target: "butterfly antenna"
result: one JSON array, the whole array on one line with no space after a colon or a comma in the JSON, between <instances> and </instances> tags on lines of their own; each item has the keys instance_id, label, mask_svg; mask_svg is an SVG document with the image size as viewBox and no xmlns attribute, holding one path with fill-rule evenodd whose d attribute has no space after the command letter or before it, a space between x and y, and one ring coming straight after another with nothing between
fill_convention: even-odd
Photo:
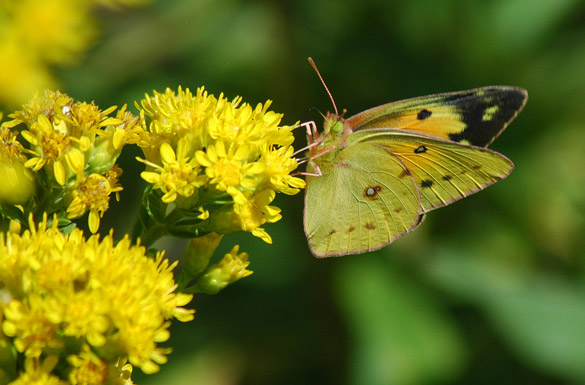
<instances>
[{"instance_id":1,"label":"butterfly antenna","mask_svg":"<svg viewBox=\"0 0 585 385\"><path fill-rule=\"evenodd\" d=\"M337 107L331 93L325 83L315 63L311 57L309 57L308 60L310 64L313 68L317 74L325 89L328 95L329 96L334 108L336 116L339 116Z\"/></svg>"}]
</instances>

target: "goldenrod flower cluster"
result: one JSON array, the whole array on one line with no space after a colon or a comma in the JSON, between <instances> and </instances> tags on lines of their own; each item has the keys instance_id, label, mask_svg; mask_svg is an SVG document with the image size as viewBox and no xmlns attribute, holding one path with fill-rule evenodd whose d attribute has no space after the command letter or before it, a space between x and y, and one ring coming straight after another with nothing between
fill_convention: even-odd
<instances>
[{"instance_id":1,"label":"goldenrod flower cluster","mask_svg":"<svg viewBox=\"0 0 585 385\"><path fill-rule=\"evenodd\" d=\"M117 193L122 189L117 182L122 170L115 163L125 144L136 142L142 129L138 124L140 119L121 108L115 117L109 116L117 107L111 107L102 111L94 103L75 102L68 96L59 92L47 91L42 95L34 98L20 110L10 115L12 120L4 122L0 127L0 137L1 142L0 158L13 175L12 183L0 187L0 202L18 203L30 208L31 212L57 214L68 220L77 218L89 212L88 223L91 231L96 232L99 227L100 219L109 206L110 194ZM18 132L24 140L17 141ZM37 188L35 196L35 183Z\"/></svg>"},{"instance_id":2,"label":"goldenrod flower cluster","mask_svg":"<svg viewBox=\"0 0 585 385\"><path fill-rule=\"evenodd\" d=\"M48 91L35 97L0 125L0 238L0 384L129 384L132 367L139 367L144 373L154 373L164 361L169 350L157 345L169 338L168 328L172 318L188 322L194 313L183 308L191 299L190 293L215 294L229 285L251 274L249 256L236 245L222 257L212 260L223 235L244 230L269 243L273 241L262 225L280 220L280 209L272 204L278 191L292 196L304 188L304 181L291 175L298 165L294 157L292 126L279 126L283 115L269 111L270 101L253 107L238 97L230 101L221 94L218 98L199 88L194 95L186 88L146 96L137 106L140 115L131 114L125 107L101 109L93 103L79 102L60 92ZM87 213L90 232L97 233L102 215L108 210L111 194L119 199L121 169L115 164L126 144L138 144L145 156L137 159L148 166L141 176L147 183L132 241L127 236L115 244L111 233L101 239L94 235L87 239L72 221ZM182 261L183 270L175 281L169 263L158 253L148 258L143 249L165 234L189 239ZM36 225L31 218L45 218Z\"/></svg>"},{"instance_id":3,"label":"goldenrod flower cluster","mask_svg":"<svg viewBox=\"0 0 585 385\"><path fill-rule=\"evenodd\" d=\"M96 5L104 5L112 7L140 5L148 2L148 0L1 0L0 4L0 104L17 105L27 100L38 90L55 87L57 82L51 71L51 67L68 65L77 61L84 52L88 50L98 34L95 17L93 13Z\"/></svg>"},{"instance_id":4,"label":"goldenrod flower cluster","mask_svg":"<svg viewBox=\"0 0 585 385\"><path fill-rule=\"evenodd\" d=\"M97 234L86 239L78 228L66 236L62 234L55 223L49 227L46 218L37 226L31 221L30 228L21 235L13 233L0 234L0 310L2 331L0 340L12 339L17 354L13 364L20 362L18 383L61 383L66 380L73 384L126 384L132 369L125 361L147 373L155 372L166 359L167 349L156 345L169 339L168 325L171 318L189 322L193 317L193 311L182 308L191 300L191 295L176 293L172 270L176 264L170 265L158 252L154 258L146 257L144 247L132 245L127 237L115 244L111 234L100 240ZM10 356L1 355L0 368L9 367Z\"/></svg>"},{"instance_id":5,"label":"goldenrod flower cluster","mask_svg":"<svg viewBox=\"0 0 585 385\"><path fill-rule=\"evenodd\" d=\"M146 95L139 106L147 131L138 143L147 159L139 159L149 166L149 170L142 173L143 178L162 194L161 199L164 204L174 203L184 214L188 213L199 222L190 229L194 234L213 232L227 234L236 231L247 231L271 244L271 237L261 226L265 223L273 223L281 218L280 209L271 205L276 193L295 194L304 186L304 180L289 175L297 166L297 161L290 157L293 153L291 126L278 126L283 115L268 110L271 101L252 107L238 97L230 101L221 94L218 98L209 94L201 87L193 94L187 89L179 88L177 92L168 89L163 93L154 92L153 96Z\"/></svg>"}]
</instances>

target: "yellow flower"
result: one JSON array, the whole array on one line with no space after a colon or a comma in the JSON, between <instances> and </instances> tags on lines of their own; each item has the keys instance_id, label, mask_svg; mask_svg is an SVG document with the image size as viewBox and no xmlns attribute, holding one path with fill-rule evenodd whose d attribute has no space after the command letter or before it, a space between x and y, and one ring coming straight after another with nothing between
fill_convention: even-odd
<instances>
[{"instance_id":1,"label":"yellow flower","mask_svg":"<svg viewBox=\"0 0 585 385\"><path fill-rule=\"evenodd\" d=\"M104 176L97 174L92 174L87 177L84 177L80 182L75 185L71 192L72 200L67 209L68 217L72 219L79 217L89 210L90 212L88 220L89 229L92 233L96 233L99 228L100 219L109 207L109 195L113 192L118 192L122 190L121 186L111 185L109 180Z\"/></svg>"},{"instance_id":2,"label":"yellow flower","mask_svg":"<svg viewBox=\"0 0 585 385\"><path fill-rule=\"evenodd\" d=\"M17 6L12 7L12 25L26 46L44 60L50 63L70 63L80 55L88 46L96 34L95 28L89 14L90 2L73 2L69 0L20 0Z\"/></svg>"},{"instance_id":3,"label":"yellow flower","mask_svg":"<svg viewBox=\"0 0 585 385\"><path fill-rule=\"evenodd\" d=\"M46 91L44 95L33 98L23 109L10 115L14 120L4 123L9 128L23 123L29 128L21 131L22 135L32 148L23 151L29 155L29 159L25 162L25 166L37 171L47 167L48 174L53 177L59 185L64 186L70 179L82 177L85 172L102 174L111 169L120 153L120 148L109 150L107 137L100 141L96 136L103 135L103 131L112 131L111 127L129 125L136 125L137 120L124 111L120 116L125 120L107 116L115 110L115 106L102 111L94 103L75 102L69 97L58 92ZM118 145L123 144L123 139L118 138Z\"/></svg>"},{"instance_id":4,"label":"yellow flower","mask_svg":"<svg viewBox=\"0 0 585 385\"><path fill-rule=\"evenodd\" d=\"M10 233L0 235L0 284L9 300L1 309L3 313L2 330L7 336L12 337L16 351L26 357L44 357L48 354L71 355L65 342L71 336L82 344L87 344L93 353L110 368L120 364L118 359L128 358L129 362L140 367L145 373L157 372L159 364L166 362L167 349L156 346L169 338L168 328L172 317L185 322L193 318L193 311L181 308L191 300L191 295L177 293L172 271L176 264L170 265L160 252L153 258L146 257L144 247L132 245L127 236L114 245L112 233L102 239L95 235L86 240L77 228L67 235L60 234L56 223L48 229L46 217L36 228L31 221L29 229L21 235ZM95 376L102 372L96 360L85 350L69 363L86 372L91 369ZM128 368L115 370L118 377Z\"/></svg>"},{"instance_id":5,"label":"yellow flower","mask_svg":"<svg viewBox=\"0 0 585 385\"><path fill-rule=\"evenodd\" d=\"M21 44L19 37L13 30L3 28L0 32L0 63L0 102L3 104L9 104L15 106L20 105L30 98L36 91L48 88L55 87L56 82L48 67L28 47ZM0 18L2 12L0 9Z\"/></svg>"},{"instance_id":6,"label":"yellow flower","mask_svg":"<svg viewBox=\"0 0 585 385\"><path fill-rule=\"evenodd\" d=\"M32 293L25 301L21 301L14 299L9 302L4 309L4 315L5 319L2 325L2 329L4 334L15 337L14 344L17 351L31 357L40 357L44 349L55 349L62 348L64 344L62 340L58 339L56 335L60 321L61 308L59 303L51 299L45 299L36 293Z\"/></svg>"},{"instance_id":7,"label":"yellow flower","mask_svg":"<svg viewBox=\"0 0 585 385\"><path fill-rule=\"evenodd\" d=\"M130 378L132 371L132 365L125 364L125 360L119 360L114 363L109 363L103 360L95 353L91 349L90 345L84 344L78 354L72 354L67 357L67 361L72 368L68 375L69 383L73 385L98 384L119 385L132 385L133 383Z\"/></svg>"},{"instance_id":8,"label":"yellow flower","mask_svg":"<svg viewBox=\"0 0 585 385\"><path fill-rule=\"evenodd\" d=\"M28 99L38 90L55 87L56 82L51 72L54 66L75 64L83 54L91 45L98 33L96 20L92 14L96 4L109 6L114 9L119 9L121 5L134 6L148 3L148 0L92 0L88 1L68 0L2 0L0 4L0 104L20 105Z\"/></svg>"},{"instance_id":9,"label":"yellow flower","mask_svg":"<svg viewBox=\"0 0 585 385\"><path fill-rule=\"evenodd\" d=\"M209 146L206 152L200 151L196 152L196 157L200 164L205 167L205 174L210 178L209 183L215 188L220 191L225 191L232 195L236 194L235 187L243 190L256 188L254 177L265 170L265 166L259 162L247 162L246 159L249 155L250 149L248 146L243 144L237 147L233 145L226 149L223 140L219 139L213 146Z\"/></svg>"},{"instance_id":10,"label":"yellow flower","mask_svg":"<svg viewBox=\"0 0 585 385\"><path fill-rule=\"evenodd\" d=\"M96 132L102 137L106 138L114 150L119 150L126 144L135 144L139 142L141 138L141 134L145 131L141 125L139 117L127 111L127 105L123 105L121 109L119 109L116 115L116 119L120 122L118 125L107 125L104 130Z\"/></svg>"},{"instance_id":11,"label":"yellow flower","mask_svg":"<svg viewBox=\"0 0 585 385\"><path fill-rule=\"evenodd\" d=\"M17 204L23 204L27 202L34 193L34 178L30 170L26 168L22 162L4 158L5 157L0 156L0 179L3 183L0 183L0 203Z\"/></svg>"},{"instance_id":12,"label":"yellow flower","mask_svg":"<svg viewBox=\"0 0 585 385\"><path fill-rule=\"evenodd\" d=\"M89 228L93 233L98 230L101 217L109 207L109 195L114 192L118 201L121 188L117 182L122 171L115 163L124 145L137 142L143 129L139 118L126 111L125 105L115 117L109 116L116 110L115 106L102 110L93 103L76 102L64 94L47 90L43 95L35 97L20 110L10 115L12 119L0 125L0 176L5 176L6 186L0 187L0 200L9 203L26 203L34 193L38 194L34 201L45 205L34 209L44 209L53 213L66 211L69 219L75 219L89 211ZM11 128L22 134L24 146L19 143ZM43 189L33 190L37 186L43 186Z\"/></svg>"},{"instance_id":13,"label":"yellow flower","mask_svg":"<svg viewBox=\"0 0 585 385\"><path fill-rule=\"evenodd\" d=\"M35 148L29 152L33 155L24 165L38 171L46 165L50 166L49 171L55 179L60 185L64 185L67 179L73 175L78 175L82 173L85 162L83 151L88 149L84 147L85 142L72 137L67 134L64 120L54 125L43 115L39 115L37 121L31 126L31 130L25 130L21 132L22 136ZM73 145L78 143L79 147Z\"/></svg>"},{"instance_id":14,"label":"yellow flower","mask_svg":"<svg viewBox=\"0 0 585 385\"><path fill-rule=\"evenodd\" d=\"M187 149L189 145L185 137L178 141L176 153L169 144L163 143L160 148L162 167L154 163L138 158L138 160L154 168L154 171L146 171L141 173L141 177L155 188L161 189L164 194L162 198L163 202L168 203L175 201L178 195L185 197L189 197L193 195L198 187L202 186L208 180L204 175L200 175L200 168L196 159L187 157Z\"/></svg>"},{"instance_id":15,"label":"yellow flower","mask_svg":"<svg viewBox=\"0 0 585 385\"><path fill-rule=\"evenodd\" d=\"M198 89L196 95L192 94L189 89L183 90L180 86L176 94L169 88L162 94L155 91L153 96L146 95L140 104L136 103L137 108L139 108L143 119L150 118L150 124L142 124L149 129L143 135L142 139L138 144L144 153L147 160L156 164L160 162L159 149L162 143L169 143L173 148L180 138L186 137L190 145L187 149L189 157L207 144L207 136L205 132L205 127L212 116L217 100L213 95L208 95L202 87Z\"/></svg>"},{"instance_id":16,"label":"yellow flower","mask_svg":"<svg viewBox=\"0 0 585 385\"><path fill-rule=\"evenodd\" d=\"M50 373L58 362L58 357L54 356L50 356L41 362L40 358L27 357L24 364L25 368L24 372L20 373L19 377L14 381L9 384L12 385L67 385L67 382Z\"/></svg>"},{"instance_id":17,"label":"yellow flower","mask_svg":"<svg viewBox=\"0 0 585 385\"><path fill-rule=\"evenodd\" d=\"M293 176L289 174L296 169L298 165L297 161L292 156L294 150L292 146L282 147L274 149L273 147L263 146L261 160L265 164L266 170L265 175L268 180L267 185L276 190L289 195L293 195L299 192L305 185L305 180Z\"/></svg>"},{"instance_id":18,"label":"yellow flower","mask_svg":"<svg viewBox=\"0 0 585 385\"><path fill-rule=\"evenodd\" d=\"M273 190L264 190L250 198L240 193L234 197L234 211L238 216L242 230L250 232L255 236L270 244L273 242L270 236L264 229L259 227L267 222L274 223L281 219L280 208L268 205L275 199L275 194Z\"/></svg>"},{"instance_id":19,"label":"yellow flower","mask_svg":"<svg viewBox=\"0 0 585 385\"><path fill-rule=\"evenodd\" d=\"M79 355L71 355L66 358L73 368L69 375L69 379L70 383L75 385L90 384L104 384L108 375L108 365L104 362L94 353L93 353L88 345L84 344Z\"/></svg>"},{"instance_id":20,"label":"yellow flower","mask_svg":"<svg viewBox=\"0 0 585 385\"><path fill-rule=\"evenodd\" d=\"M0 126L0 157L6 159L19 160L23 161L27 158L22 154L23 148L22 144L18 140L18 132L12 131L8 125L5 123ZM0 114L0 119L2 118L2 114Z\"/></svg>"},{"instance_id":21,"label":"yellow flower","mask_svg":"<svg viewBox=\"0 0 585 385\"><path fill-rule=\"evenodd\" d=\"M31 127L38 119L38 115L44 115L58 121L66 120L70 116L71 110L71 106L74 102L71 97L58 91L53 91L47 90L41 95L36 95L23 106L22 110L18 110L8 116L14 119L5 123L8 124L12 127L22 123L29 127Z\"/></svg>"},{"instance_id":22,"label":"yellow flower","mask_svg":"<svg viewBox=\"0 0 585 385\"><path fill-rule=\"evenodd\" d=\"M18 139L18 132L13 132L4 123L0 127L0 182L0 203L17 204L25 204L34 193L35 184L32 172L23 165L27 158L22 154L23 148ZM3 117L0 113L0 119Z\"/></svg>"},{"instance_id":23,"label":"yellow flower","mask_svg":"<svg viewBox=\"0 0 585 385\"><path fill-rule=\"evenodd\" d=\"M109 183L110 185L114 187L113 191L115 192L116 200L120 202L120 198L119 191L121 191L121 188L118 182L119 182L119 177L122 175L123 171L118 165L115 165L105 173L105 177Z\"/></svg>"},{"instance_id":24,"label":"yellow flower","mask_svg":"<svg viewBox=\"0 0 585 385\"><path fill-rule=\"evenodd\" d=\"M152 96L147 95L137 106L147 128L138 144L144 152L145 160L138 159L153 169L142 172L142 178L152 185L153 190L162 190L164 203L176 202L177 197L192 197L189 201L183 200L178 206L200 221L194 224L205 231L214 231L223 234L241 230L248 231L268 242L272 239L260 226L267 222L274 222L280 219L279 209L268 205L267 200L273 201L276 191L295 195L304 185L304 181L289 174L299 165L291 157L294 151L291 145L294 139L291 126L278 126L283 115L268 110L271 102L257 104L254 108L237 97L230 101L221 94L217 98L207 93L202 87L194 94L179 87L177 92L168 89L163 93L154 92ZM203 205L206 213L202 216L197 213Z\"/></svg>"}]
</instances>

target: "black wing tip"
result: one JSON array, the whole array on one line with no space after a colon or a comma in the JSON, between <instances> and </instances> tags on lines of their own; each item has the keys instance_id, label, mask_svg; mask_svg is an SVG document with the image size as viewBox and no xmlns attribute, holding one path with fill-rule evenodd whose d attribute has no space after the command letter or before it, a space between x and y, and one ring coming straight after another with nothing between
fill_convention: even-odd
<instances>
[{"instance_id":1,"label":"black wing tip","mask_svg":"<svg viewBox=\"0 0 585 385\"><path fill-rule=\"evenodd\" d=\"M457 98L455 93L453 96L452 103L460 108L466 128L462 132L449 135L451 140L457 142L466 141L471 144L476 146L485 147L492 143L511 122L515 119L525 106L528 96L528 92L522 88L511 86L489 86L469 90L463 97Z\"/></svg>"}]
</instances>

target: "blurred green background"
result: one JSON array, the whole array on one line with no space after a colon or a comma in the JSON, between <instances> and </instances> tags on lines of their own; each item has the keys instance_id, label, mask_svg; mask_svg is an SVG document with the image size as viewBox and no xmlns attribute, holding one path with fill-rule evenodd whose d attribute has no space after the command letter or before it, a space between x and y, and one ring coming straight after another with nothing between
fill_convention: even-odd
<instances>
[{"instance_id":1,"label":"blurred green background","mask_svg":"<svg viewBox=\"0 0 585 385\"><path fill-rule=\"evenodd\" d=\"M98 41L77 65L55 69L61 90L80 100L95 101L103 108L130 103L155 89L205 86L213 94L240 95L251 104L273 99L272 109L285 114L284 123L322 119L311 107L326 111L332 109L328 97L306 59L313 56L340 108L348 108L348 116L377 105L409 97L500 84L521 86L530 92L526 109L491 147L512 159L517 167L510 177L486 190L431 214L419 229L376 253L318 260L310 255L302 229L303 195L276 197L284 219L266 227L275 242L270 246L246 233L224 238L225 251L238 242L250 255L254 274L214 296L196 296L192 304L197 310L194 322L172 325L170 360L156 376L135 375L135 382L146 385L167 384L585 384L585 2L573 0L407 1L169 0L119 12L103 11L96 15L100 33ZM104 218L102 229L115 228L118 236L129 230L142 185L135 185L141 167L133 159L139 151L130 149L123 158L122 199ZM171 239L164 243L170 257L181 255L181 243ZM296 148L307 144L301 129L297 131Z\"/></svg>"}]
</instances>

